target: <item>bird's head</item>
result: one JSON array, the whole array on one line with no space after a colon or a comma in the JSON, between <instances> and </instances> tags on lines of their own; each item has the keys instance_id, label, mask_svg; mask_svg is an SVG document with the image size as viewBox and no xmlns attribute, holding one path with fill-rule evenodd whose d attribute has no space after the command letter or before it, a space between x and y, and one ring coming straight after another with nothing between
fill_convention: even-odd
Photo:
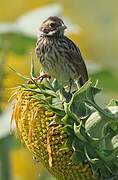
<instances>
[{"instance_id":1,"label":"bird's head","mask_svg":"<svg viewBox=\"0 0 118 180\"><path fill-rule=\"evenodd\" d=\"M59 17L55 16L51 16L43 22L39 30L40 30L41 36L62 36L64 34L64 30L67 28L64 23Z\"/></svg>"}]
</instances>

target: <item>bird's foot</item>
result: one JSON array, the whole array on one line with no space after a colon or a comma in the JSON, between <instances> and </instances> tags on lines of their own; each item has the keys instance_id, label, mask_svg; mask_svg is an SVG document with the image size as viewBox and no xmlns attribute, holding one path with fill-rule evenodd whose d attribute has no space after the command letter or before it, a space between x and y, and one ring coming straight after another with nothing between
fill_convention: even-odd
<instances>
[{"instance_id":1,"label":"bird's foot","mask_svg":"<svg viewBox=\"0 0 118 180\"><path fill-rule=\"evenodd\" d=\"M68 91L66 95L65 96L65 98L67 103L71 100L72 96L73 95L69 92Z\"/></svg>"},{"instance_id":2,"label":"bird's foot","mask_svg":"<svg viewBox=\"0 0 118 180\"><path fill-rule=\"evenodd\" d=\"M45 73L41 75L35 78L34 76L33 80L35 81L37 81L41 82L45 79L50 79L52 77L47 73ZM31 80L30 80L26 83L31 84L34 82Z\"/></svg>"},{"instance_id":3,"label":"bird's foot","mask_svg":"<svg viewBox=\"0 0 118 180\"><path fill-rule=\"evenodd\" d=\"M63 88L61 91L67 103L71 100L72 96L72 93L70 91L68 92Z\"/></svg>"},{"instance_id":4,"label":"bird's foot","mask_svg":"<svg viewBox=\"0 0 118 180\"><path fill-rule=\"evenodd\" d=\"M45 73L35 79L40 80L40 82L42 82L44 78L45 79L51 79L51 76L47 73Z\"/></svg>"}]
</instances>

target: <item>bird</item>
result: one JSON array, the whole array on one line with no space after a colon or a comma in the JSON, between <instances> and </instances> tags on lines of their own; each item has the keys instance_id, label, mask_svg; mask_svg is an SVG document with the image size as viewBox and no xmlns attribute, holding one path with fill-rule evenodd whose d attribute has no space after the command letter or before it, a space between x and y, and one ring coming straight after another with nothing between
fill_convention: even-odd
<instances>
[{"instance_id":1,"label":"bird","mask_svg":"<svg viewBox=\"0 0 118 180\"><path fill-rule=\"evenodd\" d=\"M88 81L88 74L86 66L80 51L79 47L77 47L75 43L64 34L67 27L61 18L56 16L51 16L44 21L43 21L39 29L38 37L35 50L38 59L39 59L43 69L44 73L41 77L49 77L57 79L57 80L61 85L66 86L72 87L73 83L77 82L80 88L81 87Z\"/></svg>"}]
</instances>

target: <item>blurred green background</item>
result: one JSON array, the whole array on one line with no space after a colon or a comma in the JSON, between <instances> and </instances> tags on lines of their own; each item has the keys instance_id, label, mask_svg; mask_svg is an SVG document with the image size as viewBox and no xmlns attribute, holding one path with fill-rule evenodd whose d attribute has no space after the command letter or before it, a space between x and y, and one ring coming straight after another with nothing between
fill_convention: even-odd
<instances>
[{"instance_id":1,"label":"blurred green background","mask_svg":"<svg viewBox=\"0 0 118 180\"><path fill-rule=\"evenodd\" d=\"M33 58L36 59L34 51L36 40L36 36L37 30L42 20L51 15L58 15L63 18L68 27L68 31L66 33L70 38L78 44L88 67L90 77L95 82L99 79L99 85L103 90L101 94L98 98L98 103L104 106L113 98L118 98L118 9L117 11L118 3L116 0L109 1L107 0L98 1L92 0L87 1L85 0L39 0L41 1L33 0L14 0L10 1L6 0L0 0L0 133L0 180L50 180L55 179L50 176L44 167L40 163L38 164L33 161L32 156L14 136L10 134L10 126L11 106L8 100L10 96L11 88L19 85L22 81L15 73L7 67L10 66L23 74L29 75L31 54L33 54Z\"/></svg>"}]
</instances>

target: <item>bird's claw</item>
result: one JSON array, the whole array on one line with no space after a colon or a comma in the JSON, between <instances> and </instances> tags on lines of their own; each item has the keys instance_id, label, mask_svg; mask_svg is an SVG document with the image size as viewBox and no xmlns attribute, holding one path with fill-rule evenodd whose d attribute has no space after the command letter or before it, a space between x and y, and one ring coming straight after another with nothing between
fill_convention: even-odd
<instances>
[{"instance_id":1,"label":"bird's claw","mask_svg":"<svg viewBox=\"0 0 118 180\"><path fill-rule=\"evenodd\" d=\"M28 84L32 84L34 79L34 81L37 81L42 82L44 78L45 79L50 79L52 77L47 73L45 73L35 78L35 76L32 81L32 79L28 80L27 84L28 82Z\"/></svg>"},{"instance_id":2,"label":"bird's claw","mask_svg":"<svg viewBox=\"0 0 118 180\"><path fill-rule=\"evenodd\" d=\"M44 78L45 79L50 79L51 77L48 73L44 73L44 74L38 77L37 76L37 80L41 80L39 81L42 82Z\"/></svg>"}]
</instances>

